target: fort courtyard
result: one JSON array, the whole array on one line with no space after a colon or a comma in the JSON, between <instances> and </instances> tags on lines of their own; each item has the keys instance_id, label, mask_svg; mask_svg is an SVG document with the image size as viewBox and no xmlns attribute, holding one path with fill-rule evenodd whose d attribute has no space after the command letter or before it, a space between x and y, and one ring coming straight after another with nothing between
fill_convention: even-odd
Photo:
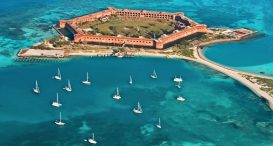
<instances>
[{"instance_id":1,"label":"fort courtyard","mask_svg":"<svg viewBox=\"0 0 273 146\"><path fill-rule=\"evenodd\" d=\"M93 21L94 22L89 22L89 21L81 23L78 26L84 30L86 32L90 34L97 35L95 34L102 35L119 36L134 37L138 38L141 37L153 39L154 38L158 38L162 35L165 34L169 35L170 34L176 29L177 29L181 30L182 28L178 26L176 22L162 19L150 20L152 19L123 19L119 17L115 16L111 16L113 17L105 17L105 19Z\"/></svg>"}]
</instances>

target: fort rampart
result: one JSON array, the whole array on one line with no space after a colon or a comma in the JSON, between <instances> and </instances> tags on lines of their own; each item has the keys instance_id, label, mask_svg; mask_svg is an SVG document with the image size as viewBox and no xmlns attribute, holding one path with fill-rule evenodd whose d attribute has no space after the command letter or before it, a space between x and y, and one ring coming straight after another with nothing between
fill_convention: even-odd
<instances>
[{"instance_id":1,"label":"fort rampart","mask_svg":"<svg viewBox=\"0 0 273 146\"><path fill-rule=\"evenodd\" d=\"M68 20L60 20L59 25L60 28L65 28L71 32L74 36L74 42L87 42L100 43L117 44L134 45L136 46L151 47L159 49L163 49L166 44L170 43L195 33L205 33L207 30L207 26L199 24L188 18L181 12L177 13L161 12L157 12L141 10L118 9L110 7L106 10L86 15L72 19ZM81 29L77 27L77 24L84 22L93 21L97 20L106 16L115 15L119 17L127 18L148 19L164 19L172 21L179 20L185 20L190 24L180 31L176 30L171 34L169 35L162 35L159 39L137 38L120 36L116 36L96 35L84 33Z\"/></svg>"}]
</instances>

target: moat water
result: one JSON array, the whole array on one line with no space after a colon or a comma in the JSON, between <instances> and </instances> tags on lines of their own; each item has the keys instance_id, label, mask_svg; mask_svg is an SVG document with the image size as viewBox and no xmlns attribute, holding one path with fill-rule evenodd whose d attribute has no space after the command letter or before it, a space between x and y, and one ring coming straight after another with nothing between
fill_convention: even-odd
<instances>
[{"instance_id":1,"label":"moat water","mask_svg":"<svg viewBox=\"0 0 273 146\"><path fill-rule=\"evenodd\" d=\"M246 27L254 29L264 35L258 39L236 43L228 43L212 46L205 50L205 55L210 59L225 65L246 71L273 75L272 38L273 27L271 19L273 3L269 0L256 1L252 0L202 0L182 1L174 0L170 1L162 0L157 1L135 0L126 0L122 1L112 0L89 1L55 0L42 1L34 0L9 0L1 3L0 8L1 27L0 38L0 116L0 145L88 145L82 140L88 137L94 132L99 145L228 145L273 145L273 120L272 113L265 102L239 83L220 73L198 64L190 62L152 58L132 58L128 59L106 58L73 58L61 63L19 63L14 61L18 48L27 47L44 39L56 35L51 26L60 19L68 19L80 15L101 10L108 6L112 6L120 8L143 9L162 11L184 11L187 15L201 23L206 23L210 27ZM175 88L171 78L178 73L182 75L185 80L180 90ZM60 93L60 100L64 105L59 109L54 108L49 105L55 98L56 91ZM63 127L58 127L53 123L58 117L58 111L62 111L64 120L67 124ZM137 101L141 102L144 111L143 115L133 115L132 108L136 106ZM87 87L81 84L87 70L90 74L93 84ZM120 101L114 101L111 97L116 87L118 86L123 97ZM34 95L32 91L36 78L40 82L41 95ZM62 89L66 84L66 79L70 79L73 89L73 93L66 93ZM59 66L63 74L63 81L58 81L51 78L56 72ZM159 80L152 80L148 77L154 68L158 71ZM154 124L160 116L163 129L155 129ZM186 102L178 103L175 99L178 95L185 96ZM132 86L128 85L128 78L131 73L136 83Z\"/></svg>"}]
</instances>

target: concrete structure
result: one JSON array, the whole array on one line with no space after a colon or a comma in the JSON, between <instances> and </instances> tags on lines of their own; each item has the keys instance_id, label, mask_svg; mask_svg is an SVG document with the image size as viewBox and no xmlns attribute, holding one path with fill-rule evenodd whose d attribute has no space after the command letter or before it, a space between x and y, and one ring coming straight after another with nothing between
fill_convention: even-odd
<instances>
[{"instance_id":1,"label":"concrete structure","mask_svg":"<svg viewBox=\"0 0 273 146\"><path fill-rule=\"evenodd\" d=\"M59 20L59 28L64 28L73 34L74 38L74 42L79 42L77 43L84 42L102 43L113 44L121 44L138 46L149 47L159 49L163 49L165 45L173 42L193 34L198 33L203 33L207 32L207 26L205 25L199 24L187 17L181 12L177 13L161 12L157 12L140 10L117 9L110 7L108 9L99 12L86 15L69 20ZM90 22L107 17L114 16L112 15L126 19L164 19L170 21L174 21L185 29L179 31L175 30L172 34L168 35L162 35L161 37L152 39L146 38L140 38L113 36L98 35L88 34L84 32L82 28L78 27L78 24L85 22Z\"/></svg>"},{"instance_id":2,"label":"concrete structure","mask_svg":"<svg viewBox=\"0 0 273 146\"><path fill-rule=\"evenodd\" d=\"M65 54L64 50L53 50L55 49L49 50L33 49L21 49L18 54L18 57L47 57L58 58L62 58L66 55Z\"/></svg>"}]
</instances>

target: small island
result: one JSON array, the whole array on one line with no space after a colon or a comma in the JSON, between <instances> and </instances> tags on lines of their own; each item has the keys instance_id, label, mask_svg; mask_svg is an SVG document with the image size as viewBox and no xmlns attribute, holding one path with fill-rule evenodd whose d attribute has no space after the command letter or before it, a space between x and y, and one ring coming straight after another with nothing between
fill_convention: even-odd
<instances>
[{"instance_id":1,"label":"small island","mask_svg":"<svg viewBox=\"0 0 273 146\"><path fill-rule=\"evenodd\" d=\"M186 16L181 12L174 13L166 12L158 12L142 10L136 10L120 9L109 7L108 9L94 13L89 14L68 20L60 20L60 22L52 27L61 35L36 44L29 48L21 49L18 54L19 58L37 57L62 58L72 56L112 56L121 57L148 56L156 56L161 57L185 59L201 63L221 72L235 79L245 85L259 96L265 98L268 102L272 110L273 108L273 78L267 76L252 74L228 68L211 61L204 57L202 52L202 48L209 45L223 42L236 41L240 41L252 36L256 33L256 31L244 28L233 29L225 28L208 28L207 25L198 23Z\"/></svg>"}]
</instances>

